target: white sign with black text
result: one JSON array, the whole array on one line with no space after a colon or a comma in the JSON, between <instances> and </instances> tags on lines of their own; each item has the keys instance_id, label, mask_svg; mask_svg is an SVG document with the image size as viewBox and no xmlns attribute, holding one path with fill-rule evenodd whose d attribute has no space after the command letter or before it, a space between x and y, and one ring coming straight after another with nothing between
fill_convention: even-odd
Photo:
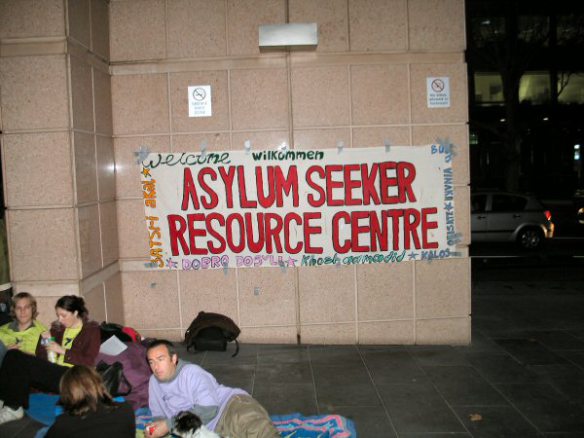
<instances>
[{"instance_id":1,"label":"white sign with black text","mask_svg":"<svg viewBox=\"0 0 584 438\"><path fill-rule=\"evenodd\" d=\"M446 108L450 107L450 94L449 77L427 77L427 108Z\"/></svg>"},{"instance_id":2,"label":"white sign with black text","mask_svg":"<svg viewBox=\"0 0 584 438\"><path fill-rule=\"evenodd\" d=\"M198 85L194 86L189 86L188 89L189 117L208 117L212 116L211 87L210 85Z\"/></svg>"}]
</instances>

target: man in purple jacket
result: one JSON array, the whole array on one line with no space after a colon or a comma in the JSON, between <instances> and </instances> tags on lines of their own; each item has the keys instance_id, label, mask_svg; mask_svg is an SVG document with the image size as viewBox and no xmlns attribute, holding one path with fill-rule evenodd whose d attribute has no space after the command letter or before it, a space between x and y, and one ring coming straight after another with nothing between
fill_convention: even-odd
<instances>
[{"instance_id":1,"label":"man in purple jacket","mask_svg":"<svg viewBox=\"0 0 584 438\"><path fill-rule=\"evenodd\" d=\"M147 359L153 373L149 382L149 406L154 417L160 419L147 426L145 436L151 438L163 437L170 433L173 425L173 419L180 411L190 411L198 415L207 428L221 435L230 437L269 438L280 436L271 421L265 409L254 399L242 389L226 387L218 383L212 375L197 365L180 360L172 343L165 340L157 340L147 348Z\"/></svg>"}]
</instances>

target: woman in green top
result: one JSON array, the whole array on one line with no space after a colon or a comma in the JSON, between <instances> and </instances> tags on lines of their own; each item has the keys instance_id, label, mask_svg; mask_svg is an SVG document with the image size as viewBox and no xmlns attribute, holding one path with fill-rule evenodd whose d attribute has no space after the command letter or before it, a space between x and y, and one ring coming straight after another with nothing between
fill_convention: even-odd
<instances>
[{"instance_id":1,"label":"woman in green top","mask_svg":"<svg viewBox=\"0 0 584 438\"><path fill-rule=\"evenodd\" d=\"M36 299L30 294L26 292L21 292L12 297L12 306L11 315L14 319L13 321L0 327L0 366L7 349L17 349L28 354L34 354L41 334L47 330L46 326L35 320L38 315Z\"/></svg>"}]
</instances>

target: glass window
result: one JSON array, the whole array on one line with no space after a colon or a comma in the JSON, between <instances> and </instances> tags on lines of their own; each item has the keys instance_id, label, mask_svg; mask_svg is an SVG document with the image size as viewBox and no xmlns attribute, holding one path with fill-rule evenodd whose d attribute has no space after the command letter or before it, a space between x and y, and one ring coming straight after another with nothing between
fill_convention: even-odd
<instances>
[{"instance_id":1,"label":"glass window","mask_svg":"<svg viewBox=\"0 0 584 438\"><path fill-rule=\"evenodd\" d=\"M520 211L524 209L527 203L527 199L522 197L515 196L509 195L494 195L492 202L492 212L503 212Z\"/></svg>"},{"instance_id":2,"label":"glass window","mask_svg":"<svg viewBox=\"0 0 584 438\"><path fill-rule=\"evenodd\" d=\"M482 194L484 195L474 195L472 196L471 207L471 212L474 213L484 212L486 203L487 195Z\"/></svg>"},{"instance_id":3,"label":"glass window","mask_svg":"<svg viewBox=\"0 0 584 438\"><path fill-rule=\"evenodd\" d=\"M474 78L475 96L475 100L478 104L485 105L496 105L504 103L502 81L500 75L495 73L476 73Z\"/></svg>"},{"instance_id":4,"label":"glass window","mask_svg":"<svg viewBox=\"0 0 584 438\"><path fill-rule=\"evenodd\" d=\"M505 19L502 17L474 17L471 21L471 32L474 43L477 47L484 47L487 43L502 40L505 33Z\"/></svg>"},{"instance_id":5,"label":"glass window","mask_svg":"<svg viewBox=\"0 0 584 438\"><path fill-rule=\"evenodd\" d=\"M580 72L571 73L563 72L558 75L558 102L566 104L575 103L580 104L584 104L584 73Z\"/></svg>"},{"instance_id":6,"label":"glass window","mask_svg":"<svg viewBox=\"0 0 584 438\"><path fill-rule=\"evenodd\" d=\"M550 98L550 78L548 72L527 72L522 77L520 81L519 96L520 102L528 102L534 104L540 104L549 102Z\"/></svg>"},{"instance_id":7,"label":"glass window","mask_svg":"<svg viewBox=\"0 0 584 438\"><path fill-rule=\"evenodd\" d=\"M549 34L549 21L548 17L540 16L520 16L518 19L518 38L524 42L547 45Z\"/></svg>"},{"instance_id":8,"label":"glass window","mask_svg":"<svg viewBox=\"0 0 584 438\"><path fill-rule=\"evenodd\" d=\"M584 15L574 14L568 15L561 15L557 17L557 44L563 46L575 44L581 44L584 38Z\"/></svg>"}]
</instances>

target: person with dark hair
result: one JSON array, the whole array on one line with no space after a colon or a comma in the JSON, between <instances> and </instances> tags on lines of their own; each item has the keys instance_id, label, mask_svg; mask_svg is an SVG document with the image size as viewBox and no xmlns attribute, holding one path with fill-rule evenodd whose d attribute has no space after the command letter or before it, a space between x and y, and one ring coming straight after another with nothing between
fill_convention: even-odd
<instances>
[{"instance_id":1,"label":"person with dark hair","mask_svg":"<svg viewBox=\"0 0 584 438\"><path fill-rule=\"evenodd\" d=\"M17 349L25 353L34 354L41 334L46 331L46 327L35 318L38 316L36 299L32 295L27 292L20 292L12 297L11 315L14 320L4 325L0 326L0 367L6 351L12 349Z\"/></svg>"},{"instance_id":2,"label":"person with dark hair","mask_svg":"<svg viewBox=\"0 0 584 438\"><path fill-rule=\"evenodd\" d=\"M132 438L136 435L135 417L131 406L127 402L118 403L114 402L104 386L101 378L95 370L82 364L68 369L60 380L60 404L65 412L57 417L56 421L49 429L45 438L94 438L106 437L111 438Z\"/></svg>"},{"instance_id":3,"label":"person with dark hair","mask_svg":"<svg viewBox=\"0 0 584 438\"><path fill-rule=\"evenodd\" d=\"M69 295L60 298L57 302L55 308L58 320L53 323L49 332L41 333L42 342L37 345L36 356L29 355L16 350L8 351L0 368L0 424L22 418L24 414L23 408L27 408L29 394L32 388L47 392L59 393L59 381L69 366L84 365L93 366L99 350L101 339L99 326L96 322L88 320L88 313L83 298L77 296Z\"/></svg>"},{"instance_id":4,"label":"person with dark hair","mask_svg":"<svg viewBox=\"0 0 584 438\"><path fill-rule=\"evenodd\" d=\"M173 429L175 416L182 411L189 411L197 415L206 428L222 436L245 438L271 438L280 437L266 410L244 390L220 385L212 375L199 366L180 360L172 343L166 340L157 340L150 344L147 350L147 359L153 373L149 383L149 406L155 420L146 427L145 434L146 438L156 438L168 435Z\"/></svg>"}]
</instances>

